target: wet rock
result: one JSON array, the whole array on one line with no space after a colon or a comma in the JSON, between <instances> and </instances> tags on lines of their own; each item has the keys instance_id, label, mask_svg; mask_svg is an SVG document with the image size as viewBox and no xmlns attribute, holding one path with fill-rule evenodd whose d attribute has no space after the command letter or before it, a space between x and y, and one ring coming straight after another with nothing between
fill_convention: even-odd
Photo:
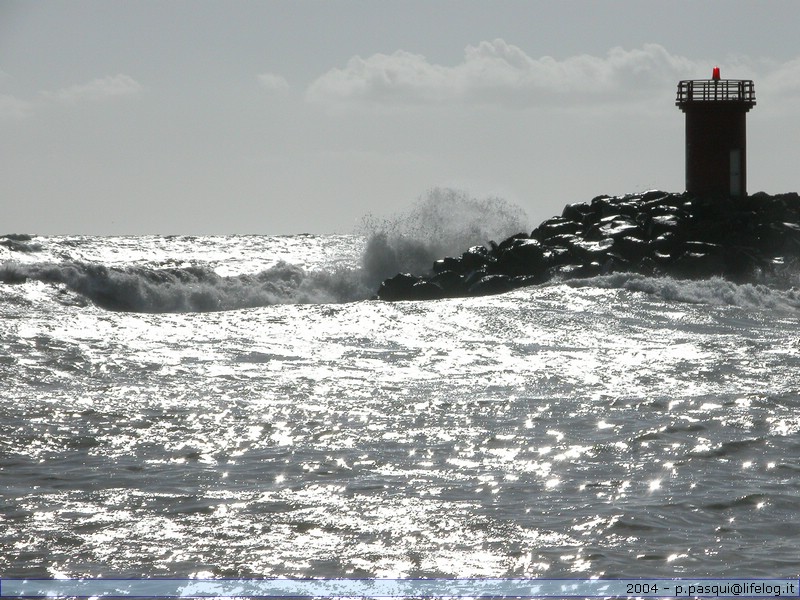
<instances>
[{"instance_id":1,"label":"wet rock","mask_svg":"<svg viewBox=\"0 0 800 600\"><path fill-rule=\"evenodd\" d=\"M725 262L721 256L714 254L686 251L670 264L670 273L680 277L693 279L714 276L723 274L725 270Z\"/></svg>"},{"instance_id":2,"label":"wet rock","mask_svg":"<svg viewBox=\"0 0 800 600\"><path fill-rule=\"evenodd\" d=\"M433 262L433 270L435 273L450 272L461 272L462 268L462 263L459 259L452 257L446 257Z\"/></svg>"},{"instance_id":3,"label":"wet rock","mask_svg":"<svg viewBox=\"0 0 800 600\"><path fill-rule=\"evenodd\" d=\"M583 230L583 225L577 222L568 220L561 217L554 217L544 222L532 232L530 237L539 241L544 241L555 236L565 234L575 234Z\"/></svg>"},{"instance_id":4,"label":"wet rock","mask_svg":"<svg viewBox=\"0 0 800 600\"><path fill-rule=\"evenodd\" d=\"M553 247L546 250L543 255L544 265L549 268L579 262L573 254L570 248L564 247Z\"/></svg>"},{"instance_id":5,"label":"wet rock","mask_svg":"<svg viewBox=\"0 0 800 600\"><path fill-rule=\"evenodd\" d=\"M613 247L614 251L627 260L634 262L638 261L645 257L649 252L651 244L633 236L624 235L615 239Z\"/></svg>"},{"instance_id":6,"label":"wet rock","mask_svg":"<svg viewBox=\"0 0 800 600\"><path fill-rule=\"evenodd\" d=\"M580 236L573 234L560 234L543 241L542 244L547 247L552 248L560 247L561 248L571 248L576 244L581 242L583 238Z\"/></svg>"},{"instance_id":7,"label":"wet rock","mask_svg":"<svg viewBox=\"0 0 800 600\"><path fill-rule=\"evenodd\" d=\"M599 262L589 262L591 263L563 265L552 268L549 273L552 277L562 279L588 278L596 276L602 273L603 267Z\"/></svg>"},{"instance_id":8,"label":"wet rock","mask_svg":"<svg viewBox=\"0 0 800 600\"><path fill-rule=\"evenodd\" d=\"M481 279L486 276L490 274L485 268L481 268L473 271L466 275L464 279L464 284L468 290L476 283Z\"/></svg>"},{"instance_id":9,"label":"wet rock","mask_svg":"<svg viewBox=\"0 0 800 600\"><path fill-rule=\"evenodd\" d=\"M627 260L623 257L615 253L609 253L608 257L602 265L601 274L609 274L619 272L627 272L631 271L631 262Z\"/></svg>"},{"instance_id":10,"label":"wet rock","mask_svg":"<svg viewBox=\"0 0 800 600\"><path fill-rule=\"evenodd\" d=\"M636 272L645 275L656 275L660 274L662 270L656 260L650 256L646 256L637 263L635 268Z\"/></svg>"},{"instance_id":11,"label":"wet rock","mask_svg":"<svg viewBox=\"0 0 800 600\"><path fill-rule=\"evenodd\" d=\"M587 216L592 214L592 210L591 207L584 203L575 203L566 205L561 216L564 220L576 223L584 223Z\"/></svg>"},{"instance_id":12,"label":"wet rock","mask_svg":"<svg viewBox=\"0 0 800 600\"><path fill-rule=\"evenodd\" d=\"M800 261L800 195L794 193L771 196L761 193L742 199L720 200L652 190L640 194L618 197L598 196L590 202L566 205L561 216L546 220L529 235L521 232L498 243L489 242L491 248L475 246L457 258L449 257L436 261L429 276L398 275L382 283L378 295L382 299L420 299L496 293L557 278L591 277L599 274L626 271L658 276L663 274L690 278L721 276L743 281L755 274Z\"/></svg>"},{"instance_id":13,"label":"wet rock","mask_svg":"<svg viewBox=\"0 0 800 600\"><path fill-rule=\"evenodd\" d=\"M465 295L468 290L463 276L453 270L440 272L428 281L439 286L443 291L445 296L450 297L455 297Z\"/></svg>"},{"instance_id":14,"label":"wet rock","mask_svg":"<svg viewBox=\"0 0 800 600\"><path fill-rule=\"evenodd\" d=\"M393 301L414 299L413 286L420 281L420 278L407 273L402 273L382 282L378 291L378 298L382 300Z\"/></svg>"},{"instance_id":15,"label":"wet rock","mask_svg":"<svg viewBox=\"0 0 800 600\"><path fill-rule=\"evenodd\" d=\"M676 233L675 231L670 231L660 235L649 242L649 247L651 251L669 255L676 254L679 248L681 248L682 241Z\"/></svg>"},{"instance_id":16,"label":"wet rock","mask_svg":"<svg viewBox=\"0 0 800 600\"><path fill-rule=\"evenodd\" d=\"M662 200L670 196L670 194L666 192L659 190L649 190L641 194L641 200L644 202Z\"/></svg>"},{"instance_id":17,"label":"wet rock","mask_svg":"<svg viewBox=\"0 0 800 600\"><path fill-rule=\"evenodd\" d=\"M499 244L494 250L492 254L496 256L508 249L516 245L520 240L527 241L529 240L529 235L526 233L518 233L508 238Z\"/></svg>"},{"instance_id":18,"label":"wet rock","mask_svg":"<svg viewBox=\"0 0 800 600\"><path fill-rule=\"evenodd\" d=\"M683 248L685 252L700 254L718 255L722 253L722 247L718 244L701 241L690 240L683 243Z\"/></svg>"},{"instance_id":19,"label":"wet rock","mask_svg":"<svg viewBox=\"0 0 800 600\"><path fill-rule=\"evenodd\" d=\"M439 299L445 296L444 289L432 281L423 281L416 282L411 288L411 294L413 299L418 300L426 300Z\"/></svg>"},{"instance_id":20,"label":"wet rock","mask_svg":"<svg viewBox=\"0 0 800 600\"><path fill-rule=\"evenodd\" d=\"M574 244L572 248L579 260L591 262L604 262L607 258L608 253L614 245L614 240L609 238L604 238L597 240L583 240Z\"/></svg>"},{"instance_id":21,"label":"wet rock","mask_svg":"<svg viewBox=\"0 0 800 600\"><path fill-rule=\"evenodd\" d=\"M512 276L532 275L539 272L543 268L545 260L543 247L536 239L516 239L503 249L492 266L492 272L496 274L506 274Z\"/></svg>"},{"instance_id":22,"label":"wet rock","mask_svg":"<svg viewBox=\"0 0 800 600\"><path fill-rule=\"evenodd\" d=\"M514 288L513 282L509 276L503 275L485 275L469 287L469 294L473 296L489 295L507 292Z\"/></svg>"},{"instance_id":23,"label":"wet rock","mask_svg":"<svg viewBox=\"0 0 800 600\"><path fill-rule=\"evenodd\" d=\"M658 214L650 218L646 228L647 236L651 238L655 238L666 233L675 231L680 226L680 220L677 214L668 214Z\"/></svg>"},{"instance_id":24,"label":"wet rock","mask_svg":"<svg viewBox=\"0 0 800 600\"><path fill-rule=\"evenodd\" d=\"M794 223L782 222L773 226L779 230L783 245L783 252L791 254L800 254L800 224Z\"/></svg>"},{"instance_id":25,"label":"wet rock","mask_svg":"<svg viewBox=\"0 0 800 600\"><path fill-rule=\"evenodd\" d=\"M483 268L492 260L487 249L482 246L476 246L463 253L460 259L461 267L461 272L464 273Z\"/></svg>"},{"instance_id":26,"label":"wet rock","mask_svg":"<svg viewBox=\"0 0 800 600\"><path fill-rule=\"evenodd\" d=\"M631 236L640 237L644 234L638 224L634 222L629 218L623 217L615 217L608 221L602 219L598 228L599 238L616 238L626 236Z\"/></svg>"}]
</instances>

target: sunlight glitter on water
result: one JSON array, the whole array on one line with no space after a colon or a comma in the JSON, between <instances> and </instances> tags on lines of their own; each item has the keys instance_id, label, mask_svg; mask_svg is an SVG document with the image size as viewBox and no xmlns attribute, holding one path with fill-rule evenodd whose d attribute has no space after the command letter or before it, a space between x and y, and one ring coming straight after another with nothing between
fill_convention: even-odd
<instances>
[{"instance_id":1,"label":"sunlight glitter on water","mask_svg":"<svg viewBox=\"0 0 800 600\"><path fill-rule=\"evenodd\" d=\"M15 555L39 573L169 576L205 573L211 576L596 576L635 572L667 576L681 569L714 575L758 572L777 557L794 558L792 515L796 513L797 397L794 383L799 361L790 322L771 329L769 316L736 308L673 304L627 290L556 285L521 290L498 297L423 303L272 306L220 313L135 315L53 302L58 293L42 283L6 290L4 334L13 346L13 363L2 360L5 422L12 428L4 449L12 459L14 506L2 505L6 540L15 539ZM5 562L3 572L32 573ZM770 529L770 552L764 551L764 529ZM738 551L728 551L725 541L736 538Z\"/></svg>"}]
</instances>

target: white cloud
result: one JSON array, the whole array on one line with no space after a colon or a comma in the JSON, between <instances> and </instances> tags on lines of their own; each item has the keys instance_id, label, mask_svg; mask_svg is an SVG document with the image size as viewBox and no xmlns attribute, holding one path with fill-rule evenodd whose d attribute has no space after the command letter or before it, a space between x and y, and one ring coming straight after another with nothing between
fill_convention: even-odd
<instances>
[{"instance_id":1,"label":"white cloud","mask_svg":"<svg viewBox=\"0 0 800 600\"><path fill-rule=\"evenodd\" d=\"M280 75L272 73L265 73L257 76L260 85L269 91L280 92L285 92L289 90L289 84L285 78Z\"/></svg>"},{"instance_id":2,"label":"white cloud","mask_svg":"<svg viewBox=\"0 0 800 600\"><path fill-rule=\"evenodd\" d=\"M760 87L765 91L777 95L790 95L797 96L800 92L800 57L790 61L777 65L768 73L765 76L759 85L759 81L755 81L757 95L759 86Z\"/></svg>"},{"instance_id":3,"label":"white cloud","mask_svg":"<svg viewBox=\"0 0 800 600\"><path fill-rule=\"evenodd\" d=\"M605 56L579 55L560 60L547 56L535 59L527 55L523 50L500 39L466 48L463 62L451 67L431 63L423 56L400 50L390 55L376 54L365 59L358 57L351 58L345 67L328 71L309 86L306 95L308 101L325 105L360 103L383 104L426 104L439 103L496 104L518 106L530 106L567 100L572 102L605 96L618 97L641 91L646 92L672 85L680 79L697 76L700 63L671 53L658 44L648 44L639 49L612 48Z\"/></svg>"},{"instance_id":4,"label":"white cloud","mask_svg":"<svg viewBox=\"0 0 800 600\"><path fill-rule=\"evenodd\" d=\"M24 118L30 114L33 108L30 103L10 95L0 94L0 119L20 119Z\"/></svg>"},{"instance_id":5,"label":"white cloud","mask_svg":"<svg viewBox=\"0 0 800 600\"><path fill-rule=\"evenodd\" d=\"M48 99L62 102L73 103L84 101L100 101L115 97L134 95L142 91L142 86L128 75L118 74L118 75L95 79L87 83L75 85L57 90L53 92L42 92L42 96Z\"/></svg>"},{"instance_id":6,"label":"white cloud","mask_svg":"<svg viewBox=\"0 0 800 600\"><path fill-rule=\"evenodd\" d=\"M533 59L521 49L500 39L466 47L463 61L453 66L433 64L423 56L399 50L391 54L376 54L366 58L352 57L343 68L333 68L313 82L306 91L306 101L326 107L435 105L440 104L495 105L518 107L634 101L639 103L643 95L664 94L665 89L673 89L678 80L710 77L712 67L721 63L707 58L693 59L671 53L659 44L646 44L640 48L628 50L616 46L601 57L585 54L559 59L548 56ZM723 76L755 80L757 90L769 95L796 97L800 92L800 57L781 63L742 57L730 57L722 62Z\"/></svg>"}]
</instances>

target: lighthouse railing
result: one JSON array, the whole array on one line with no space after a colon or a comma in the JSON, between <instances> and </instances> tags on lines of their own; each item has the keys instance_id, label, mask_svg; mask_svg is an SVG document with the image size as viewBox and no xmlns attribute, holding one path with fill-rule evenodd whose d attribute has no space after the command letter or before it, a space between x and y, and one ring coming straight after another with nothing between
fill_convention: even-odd
<instances>
[{"instance_id":1,"label":"lighthouse railing","mask_svg":"<svg viewBox=\"0 0 800 600\"><path fill-rule=\"evenodd\" d=\"M729 101L744 102L755 106L755 94L753 80L711 80L684 80L679 82L676 101L678 105L690 102L713 102L718 101L722 102Z\"/></svg>"}]
</instances>

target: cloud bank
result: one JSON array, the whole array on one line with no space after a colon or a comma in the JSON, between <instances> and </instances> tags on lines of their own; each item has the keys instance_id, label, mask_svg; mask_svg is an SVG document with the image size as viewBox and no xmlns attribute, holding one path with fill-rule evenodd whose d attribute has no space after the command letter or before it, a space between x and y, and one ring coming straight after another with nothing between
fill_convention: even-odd
<instances>
[{"instance_id":1,"label":"cloud bank","mask_svg":"<svg viewBox=\"0 0 800 600\"><path fill-rule=\"evenodd\" d=\"M375 54L367 58L352 57L344 68L334 68L315 80L306 91L306 101L323 106L394 106L452 104L508 106L522 108L607 101L616 102L656 92L662 94L665 87L673 87L680 79L709 77L716 61L691 59L670 53L659 44L647 44L637 49L612 48L605 56L579 55L559 60L549 56L534 59L518 47L498 39L466 47L463 61L453 67L431 63L424 56L400 50L391 54ZM800 90L800 59L769 67L766 72L746 59L737 59L726 63L726 72L737 78L751 78L757 74L764 77L763 82L769 90L784 91Z\"/></svg>"},{"instance_id":2,"label":"cloud bank","mask_svg":"<svg viewBox=\"0 0 800 600\"><path fill-rule=\"evenodd\" d=\"M282 93L288 91L290 86L286 79L280 75L272 73L265 73L257 76L259 84L265 89L269 91Z\"/></svg>"},{"instance_id":3,"label":"cloud bank","mask_svg":"<svg viewBox=\"0 0 800 600\"><path fill-rule=\"evenodd\" d=\"M118 74L118 75L95 79L87 83L63 88L53 92L42 92L42 96L50 100L71 103L86 101L101 101L111 98L137 94L142 91L142 86L135 80L128 75Z\"/></svg>"},{"instance_id":4,"label":"cloud bank","mask_svg":"<svg viewBox=\"0 0 800 600\"><path fill-rule=\"evenodd\" d=\"M331 69L310 85L306 97L311 103L330 104L369 103L385 104L480 103L531 106L565 99L593 98L650 89L665 82L673 82L697 71L698 63L686 58L672 55L659 45L649 44L635 50L611 49L604 58L584 54L560 60L547 56L535 60L518 47L497 39L466 48L463 62L454 66L433 65L423 56L402 51L391 54L376 54L367 58L353 57L343 69Z\"/></svg>"},{"instance_id":5,"label":"cloud bank","mask_svg":"<svg viewBox=\"0 0 800 600\"><path fill-rule=\"evenodd\" d=\"M32 107L30 103L10 95L0 94L0 119L20 119L24 118L30 114L32 110Z\"/></svg>"},{"instance_id":6,"label":"cloud bank","mask_svg":"<svg viewBox=\"0 0 800 600\"><path fill-rule=\"evenodd\" d=\"M40 91L38 96L31 100L22 99L9 94L0 94L0 119L24 119L48 104L77 104L87 102L100 102L115 98L137 95L143 90L143 86L131 77L123 74L95 79L87 83L70 86L53 91ZM0 70L0 81L8 76Z\"/></svg>"}]
</instances>

